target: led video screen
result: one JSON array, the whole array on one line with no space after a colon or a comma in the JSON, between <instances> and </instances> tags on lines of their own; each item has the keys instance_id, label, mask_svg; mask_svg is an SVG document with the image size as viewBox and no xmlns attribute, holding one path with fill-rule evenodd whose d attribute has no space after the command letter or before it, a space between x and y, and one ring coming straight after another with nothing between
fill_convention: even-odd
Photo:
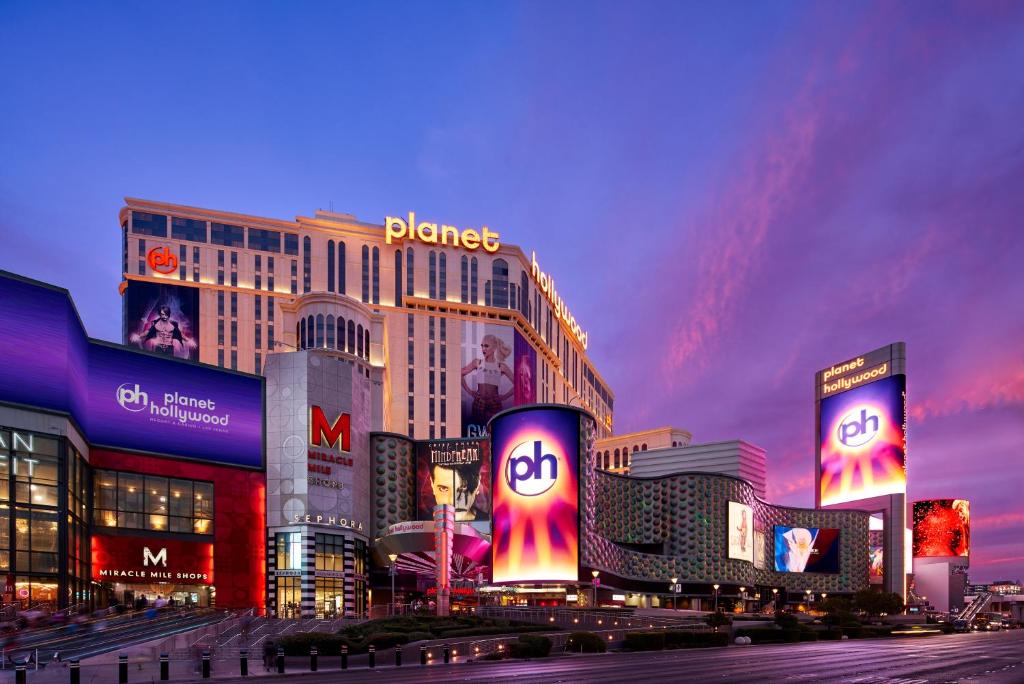
<instances>
[{"instance_id":1,"label":"led video screen","mask_svg":"<svg viewBox=\"0 0 1024 684\"><path fill-rule=\"evenodd\" d=\"M514 407L534 403L536 399L536 351L525 338L506 325L466 321L461 325L461 403L462 435L468 437L485 437L487 422L500 411Z\"/></svg>"},{"instance_id":2,"label":"led video screen","mask_svg":"<svg viewBox=\"0 0 1024 684\"><path fill-rule=\"evenodd\" d=\"M580 413L571 409L552 407L539 407L514 411L497 417L491 424L493 515L492 572L493 582L577 581L579 560L579 467Z\"/></svg>"},{"instance_id":3,"label":"led video screen","mask_svg":"<svg viewBox=\"0 0 1024 684\"><path fill-rule=\"evenodd\" d=\"M183 359L198 360L199 352L199 288L135 281L128 283L124 293L124 322L125 344L156 353Z\"/></svg>"},{"instance_id":4,"label":"led video screen","mask_svg":"<svg viewBox=\"0 0 1024 684\"><path fill-rule=\"evenodd\" d=\"M788 572L839 573L839 530L832 528L811 528L775 526L774 530L775 544L775 572Z\"/></svg>"},{"instance_id":5,"label":"led video screen","mask_svg":"<svg viewBox=\"0 0 1024 684\"><path fill-rule=\"evenodd\" d=\"M448 439L417 442L416 449L417 490L417 520L433 520L433 507L443 504L455 506L455 521L476 522L490 520L490 469L489 444L488 440L464 439Z\"/></svg>"},{"instance_id":6,"label":"led video screen","mask_svg":"<svg viewBox=\"0 0 1024 684\"><path fill-rule=\"evenodd\" d=\"M970 527L969 501L962 499L938 499L918 501L913 504L913 557L969 557Z\"/></svg>"},{"instance_id":7,"label":"led video screen","mask_svg":"<svg viewBox=\"0 0 1024 684\"><path fill-rule=\"evenodd\" d=\"M822 506L906 492L905 445L905 375L896 375L823 399L820 405L820 497Z\"/></svg>"},{"instance_id":8,"label":"led video screen","mask_svg":"<svg viewBox=\"0 0 1024 684\"><path fill-rule=\"evenodd\" d=\"M753 512L750 506L738 502L728 501L728 557L753 563L754 557L753 530Z\"/></svg>"}]
</instances>

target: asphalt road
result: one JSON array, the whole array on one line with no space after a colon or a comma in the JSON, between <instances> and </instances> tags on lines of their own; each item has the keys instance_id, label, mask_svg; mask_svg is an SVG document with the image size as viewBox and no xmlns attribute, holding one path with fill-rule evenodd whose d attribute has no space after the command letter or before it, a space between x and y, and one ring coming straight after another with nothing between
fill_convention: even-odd
<instances>
[{"instance_id":1,"label":"asphalt road","mask_svg":"<svg viewBox=\"0 0 1024 684\"><path fill-rule=\"evenodd\" d=\"M258 677L261 682L289 681L304 684L348 682L387 684L401 682L428 684L435 682L493 682L499 680L526 684L564 682L610 683L632 682L713 682L725 684L745 682L840 682L854 684L911 684L969 682L1004 684L1024 684L1024 629L1005 632L956 635L738 647L558 657L526 661L484 662L452 665L381 667L371 672L364 668L328 672Z\"/></svg>"}]
</instances>

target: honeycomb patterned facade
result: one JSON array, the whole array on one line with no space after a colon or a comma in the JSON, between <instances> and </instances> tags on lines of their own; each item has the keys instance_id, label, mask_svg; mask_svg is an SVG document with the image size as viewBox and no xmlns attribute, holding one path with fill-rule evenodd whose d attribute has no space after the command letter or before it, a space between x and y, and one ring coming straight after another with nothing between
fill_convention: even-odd
<instances>
[{"instance_id":1,"label":"honeycomb patterned facade","mask_svg":"<svg viewBox=\"0 0 1024 684\"><path fill-rule=\"evenodd\" d=\"M868 513L860 511L799 509L772 505L757 498L750 484L733 476L698 473L683 473L654 478L636 478L608 473L597 469L592 438L581 440L581 459L588 464L581 472L581 566L601 570L604 584L614 586L614 577L652 584L651 590L661 591L673 576L681 583L713 583L784 588L794 592L851 593L868 587ZM754 510L755 529L765 533L765 568L774 565L774 526L840 528L840 573L780 573L727 557L728 501L745 503ZM662 553L644 553L626 548L618 544L660 544Z\"/></svg>"},{"instance_id":2,"label":"honeycomb patterned facade","mask_svg":"<svg viewBox=\"0 0 1024 684\"><path fill-rule=\"evenodd\" d=\"M370 533L373 538L383 536L390 525L416 520L416 486L414 441L405 436L391 433L370 433L370 450L373 459L371 492L374 504L374 510Z\"/></svg>"}]
</instances>

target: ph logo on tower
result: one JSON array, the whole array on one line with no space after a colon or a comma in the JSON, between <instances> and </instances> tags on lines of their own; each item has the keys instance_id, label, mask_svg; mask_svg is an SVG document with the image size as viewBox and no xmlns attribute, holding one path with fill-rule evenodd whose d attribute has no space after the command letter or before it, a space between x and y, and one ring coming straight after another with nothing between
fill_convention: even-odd
<instances>
[{"instance_id":1,"label":"ph logo on tower","mask_svg":"<svg viewBox=\"0 0 1024 684\"><path fill-rule=\"evenodd\" d=\"M843 416L837 430L837 438L843 445L853 448L860 447L872 441L878 434L880 430L880 415L872 408L861 405Z\"/></svg>"},{"instance_id":2,"label":"ph logo on tower","mask_svg":"<svg viewBox=\"0 0 1024 684\"><path fill-rule=\"evenodd\" d=\"M545 493L554 485L558 478L559 458L540 440L531 440L517 445L512 451L507 460L505 470L505 480L511 490L523 496L535 496Z\"/></svg>"},{"instance_id":3,"label":"ph logo on tower","mask_svg":"<svg viewBox=\"0 0 1024 684\"><path fill-rule=\"evenodd\" d=\"M124 383L117 388L116 397L118 404L123 408L129 411L134 412L145 410L149 402L147 393L141 389L138 383Z\"/></svg>"}]
</instances>

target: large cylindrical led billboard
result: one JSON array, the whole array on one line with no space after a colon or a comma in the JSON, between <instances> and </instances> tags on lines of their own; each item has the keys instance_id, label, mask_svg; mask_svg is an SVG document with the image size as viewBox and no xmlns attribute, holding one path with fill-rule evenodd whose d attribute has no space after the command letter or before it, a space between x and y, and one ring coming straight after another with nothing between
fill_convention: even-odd
<instances>
[{"instance_id":1,"label":"large cylindrical led billboard","mask_svg":"<svg viewBox=\"0 0 1024 684\"><path fill-rule=\"evenodd\" d=\"M499 413L489 424L492 461L491 475L493 503L492 575L494 583L513 582L577 581L579 564L580 453L581 420L593 420L584 413L568 406L532 405Z\"/></svg>"},{"instance_id":2,"label":"large cylindrical led billboard","mask_svg":"<svg viewBox=\"0 0 1024 684\"><path fill-rule=\"evenodd\" d=\"M892 494L904 493L906 488L905 445L905 375L895 375L822 399L820 406L820 504L824 506Z\"/></svg>"},{"instance_id":3,"label":"large cylindrical led billboard","mask_svg":"<svg viewBox=\"0 0 1024 684\"><path fill-rule=\"evenodd\" d=\"M970 525L969 502L964 499L934 499L917 501L913 505L913 557L968 557L970 544Z\"/></svg>"}]
</instances>

